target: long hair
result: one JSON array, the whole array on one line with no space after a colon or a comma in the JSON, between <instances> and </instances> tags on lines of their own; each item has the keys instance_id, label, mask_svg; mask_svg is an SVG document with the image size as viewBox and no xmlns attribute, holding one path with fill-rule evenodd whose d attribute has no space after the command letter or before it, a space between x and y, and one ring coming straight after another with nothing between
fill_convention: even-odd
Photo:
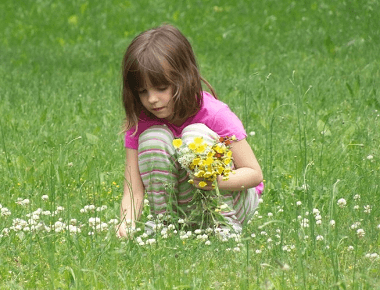
<instances>
[{"instance_id":1,"label":"long hair","mask_svg":"<svg viewBox=\"0 0 380 290\"><path fill-rule=\"evenodd\" d=\"M127 49L123 59L122 68L123 83L122 84L122 93L123 103L126 115L125 130L126 131L135 126L137 132L138 119L141 112L143 111L149 116L154 116L143 107L138 94L138 89L144 86L147 80L155 87L164 86L173 86L173 95L174 111L169 121L183 122L188 118L196 114L202 105L203 101L202 96L202 89L201 80L206 84L215 98L217 98L215 91L211 86L200 74L191 45L184 35L176 28L170 25L164 25L159 27L148 30L135 37Z\"/></svg>"}]
</instances>

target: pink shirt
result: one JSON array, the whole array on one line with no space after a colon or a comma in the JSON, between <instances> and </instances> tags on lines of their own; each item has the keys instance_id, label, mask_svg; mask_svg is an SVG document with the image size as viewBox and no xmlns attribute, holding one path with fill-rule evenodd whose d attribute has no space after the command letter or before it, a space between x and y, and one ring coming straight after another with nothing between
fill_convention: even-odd
<instances>
[{"instance_id":1,"label":"pink shirt","mask_svg":"<svg viewBox=\"0 0 380 290\"><path fill-rule=\"evenodd\" d=\"M197 114L187 119L181 126L177 126L168 122L166 119L150 118L143 112L141 113L136 134L133 137L132 135L135 130L135 126L126 132L125 139L125 147L138 150L138 141L140 134L153 125L166 125L172 132L175 138L181 138L182 130L187 126L196 123L200 123L204 124L220 136L223 137L235 135L238 140L245 139L247 135L243 125L239 118L234 114L226 104L216 99L210 94L204 90L203 95L203 104Z\"/></svg>"}]
</instances>

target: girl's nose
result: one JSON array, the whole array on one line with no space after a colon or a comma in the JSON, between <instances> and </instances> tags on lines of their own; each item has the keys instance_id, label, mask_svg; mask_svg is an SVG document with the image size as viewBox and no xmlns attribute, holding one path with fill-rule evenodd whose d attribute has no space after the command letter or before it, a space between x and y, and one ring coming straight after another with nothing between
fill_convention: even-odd
<instances>
[{"instance_id":1,"label":"girl's nose","mask_svg":"<svg viewBox=\"0 0 380 290\"><path fill-rule=\"evenodd\" d=\"M148 92L148 101L151 103L156 103L158 100L156 92L152 91L150 92Z\"/></svg>"}]
</instances>

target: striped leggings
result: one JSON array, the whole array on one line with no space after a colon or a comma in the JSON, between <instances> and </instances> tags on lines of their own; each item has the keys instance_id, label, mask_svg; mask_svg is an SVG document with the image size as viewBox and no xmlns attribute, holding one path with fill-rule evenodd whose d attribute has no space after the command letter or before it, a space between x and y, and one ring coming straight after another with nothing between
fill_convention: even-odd
<instances>
[{"instance_id":1,"label":"striped leggings","mask_svg":"<svg viewBox=\"0 0 380 290\"><path fill-rule=\"evenodd\" d=\"M174 138L173 134L167 126L163 125L157 125L151 127L140 134L139 138L138 153L138 159L140 174L147 194L147 198L150 202L151 214L155 215L160 214L170 214L171 211L180 215L183 212L188 215L191 210L188 205L192 198L194 186L188 183L189 177L185 169L181 168L180 164L176 161L177 155L172 142ZM258 205L260 196L263 189L262 182L258 187L237 191L221 191L223 201L228 205L231 211L225 212L221 212L228 222L237 226L241 225L245 220L249 220L253 215ZM195 137L202 137L207 144L213 144L214 140L218 138L218 135L204 124L193 124L184 128L182 132L182 139L183 143L188 144L192 142Z\"/></svg>"}]
</instances>

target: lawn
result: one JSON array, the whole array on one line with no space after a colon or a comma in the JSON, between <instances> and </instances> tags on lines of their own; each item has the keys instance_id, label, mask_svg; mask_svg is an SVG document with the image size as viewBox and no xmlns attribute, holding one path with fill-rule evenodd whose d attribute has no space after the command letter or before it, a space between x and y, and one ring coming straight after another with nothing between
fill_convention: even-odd
<instances>
[{"instance_id":1,"label":"lawn","mask_svg":"<svg viewBox=\"0 0 380 290\"><path fill-rule=\"evenodd\" d=\"M379 2L374 0L332 1L247 0L193 1L122 1L116 0L22 1L2 0L0 7L0 289L376 289L380 288L380 162L380 57ZM140 31L168 22L178 27L189 39L195 52L202 75L212 84L218 95L241 119L248 134L247 138L262 166L266 187L259 209L242 234L220 239L209 231L182 233L177 223L169 228L158 221L157 235L146 237L142 228L131 241L116 238L113 225L117 223L122 192L125 153L122 130L124 116L121 100L121 61L127 45ZM147 221L149 209L147 204L141 221Z\"/></svg>"}]
</instances>

